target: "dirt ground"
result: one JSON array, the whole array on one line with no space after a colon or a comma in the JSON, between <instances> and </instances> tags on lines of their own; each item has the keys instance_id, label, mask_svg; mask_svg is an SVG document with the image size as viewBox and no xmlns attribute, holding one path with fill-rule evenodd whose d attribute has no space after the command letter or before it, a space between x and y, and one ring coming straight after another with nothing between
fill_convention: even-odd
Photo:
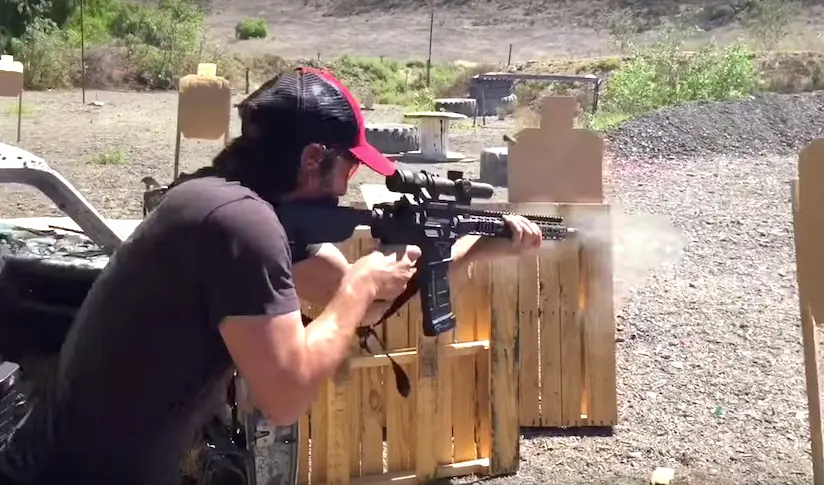
<instances>
[{"instance_id":1,"label":"dirt ground","mask_svg":"<svg viewBox=\"0 0 824 485\"><path fill-rule=\"evenodd\" d=\"M171 181L174 163L177 98L175 93L86 92L87 103L97 102L102 106L82 105L80 90L58 92L26 92L22 109L21 142L16 144L17 116L17 100L0 98L0 142L13 144L42 157L73 184L103 215L109 218L140 218L142 209L143 177L150 175L162 182ZM515 121L502 122L488 117L486 127L478 118L478 125L473 129L471 120L461 122L454 127L453 148L476 158L484 147L503 145L502 134L516 130ZM0 217L14 217L59 214L56 207L40 193L27 187L4 185L0 187ZM180 166L182 171L189 172L209 163L222 147L222 141L184 140L181 145ZM378 106L374 110L365 111L368 122L403 122L402 110L396 107ZM359 197L358 184L382 182L369 171L362 170L357 175L346 201ZM478 163L448 165L449 170L464 170L471 176L478 176ZM444 174L448 166L413 164L409 168ZM235 115L231 125L233 136L239 135L239 120ZM235 95L234 102L240 101L244 95Z\"/></svg>"},{"instance_id":2,"label":"dirt ground","mask_svg":"<svg viewBox=\"0 0 824 485\"><path fill-rule=\"evenodd\" d=\"M689 15L691 24L698 28L693 39L696 45L712 37L722 42L734 40L744 33L732 2L720 0L538 0L494 0L486 1L447 0L435 2L432 57L437 61L506 62L511 43L513 63L559 57L585 57L609 54L612 50L608 25L611 17L617 10L626 8L627 14L640 21L646 39L659 31L663 23L678 16ZM428 51L430 15L425 1L388 0L305 0L301 2L290 0L213 0L209 23L213 36L232 51L247 55L274 54L284 57L334 57L344 54L388 57L398 59L425 59ZM808 0L802 19L789 27L791 35L783 47L790 49L805 49L821 42L817 33L821 31L824 6ZM269 38L260 40L235 41L233 32L237 22L249 17L263 17L269 25Z\"/></svg>"}]
</instances>

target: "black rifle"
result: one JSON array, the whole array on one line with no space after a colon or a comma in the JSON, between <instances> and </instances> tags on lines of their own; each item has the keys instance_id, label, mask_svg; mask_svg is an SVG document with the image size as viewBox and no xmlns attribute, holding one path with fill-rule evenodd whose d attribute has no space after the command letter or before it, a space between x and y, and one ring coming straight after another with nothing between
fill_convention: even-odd
<instances>
[{"instance_id":1,"label":"black rifle","mask_svg":"<svg viewBox=\"0 0 824 485\"><path fill-rule=\"evenodd\" d=\"M455 328L455 317L451 306L448 273L452 247L459 238L468 235L488 237L510 238L512 233L503 216L508 213L471 208L472 198L490 199L494 190L491 185L464 180L462 172L450 171L446 178L425 172L399 171L386 178L386 186L392 192L411 195L414 202L405 197L395 202L376 204L371 210L307 203L281 203L275 209L291 244L297 247L310 244L342 242L350 238L357 226L370 226L372 237L387 245L417 245L421 250L416 275L375 326L393 314L420 290L424 336L433 337ZM574 229L566 227L561 217L523 215L541 229L543 240L558 240L566 238ZM369 333L376 336L372 327L359 333L362 347ZM406 395L402 388L408 388L408 380L404 386L399 379L398 386L401 394ZM445 201L444 196L453 198Z\"/></svg>"}]
</instances>

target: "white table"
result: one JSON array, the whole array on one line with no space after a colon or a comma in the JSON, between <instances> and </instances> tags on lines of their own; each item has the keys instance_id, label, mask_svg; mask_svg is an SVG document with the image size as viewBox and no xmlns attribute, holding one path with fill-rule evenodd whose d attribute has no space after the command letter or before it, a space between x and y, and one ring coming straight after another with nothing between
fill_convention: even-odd
<instances>
[{"instance_id":1,"label":"white table","mask_svg":"<svg viewBox=\"0 0 824 485\"><path fill-rule=\"evenodd\" d=\"M449 151L449 125L450 121L469 119L465 115L449 112L415 112L403 114L407 118L419 121L420 150L405 153L400 161L435 162L455 162L462 161L467 158L463 153Z\"/></svg>"}]
</instances>

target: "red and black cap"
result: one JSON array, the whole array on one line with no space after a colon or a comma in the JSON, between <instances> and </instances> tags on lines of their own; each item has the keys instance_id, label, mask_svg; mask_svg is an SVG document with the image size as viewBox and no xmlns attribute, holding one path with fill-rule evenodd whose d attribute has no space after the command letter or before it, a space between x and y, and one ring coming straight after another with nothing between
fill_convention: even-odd
<instances>
[{"instance_id":1,"label":"red and black cap","mask_svg":"<svg viewBox=\"0 0 824 485\"><path fill-rule=\"evenodd\" d=\"M328 71L307 67L300 67L266 83L248 97L238 106L243 123L243 137L263 138L274 129L281 130L281 134L287 133L303 143L319 143L338 150L347 150L353 157L379 174L389 176L395 172L395 164L383 155L366 141L365 122L358 103L350 91Z\"/></svg>"}]
</instances>

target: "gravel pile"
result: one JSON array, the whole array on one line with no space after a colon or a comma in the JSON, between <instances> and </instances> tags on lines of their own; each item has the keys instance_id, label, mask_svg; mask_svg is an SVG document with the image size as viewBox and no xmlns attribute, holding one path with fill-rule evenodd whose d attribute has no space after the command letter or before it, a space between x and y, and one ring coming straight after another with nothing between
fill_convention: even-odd
<instances>
[{"instance_id":1,"label":"gravel pile","mask_svg":"<svg viewBox=\"0 0 824 485\"><path fill-rule=\"evenodd\" d=\"M610 133L611 149L618 157L676 158L686 156L703 156L725 154L736 156L760 156L772 154L792 155L811 140L820 136L824 127L824 92L790 95L761 95L745 99L720 102L694 102L678 107L665 109L631 120Z\"/></svg>"}]
</instances>

